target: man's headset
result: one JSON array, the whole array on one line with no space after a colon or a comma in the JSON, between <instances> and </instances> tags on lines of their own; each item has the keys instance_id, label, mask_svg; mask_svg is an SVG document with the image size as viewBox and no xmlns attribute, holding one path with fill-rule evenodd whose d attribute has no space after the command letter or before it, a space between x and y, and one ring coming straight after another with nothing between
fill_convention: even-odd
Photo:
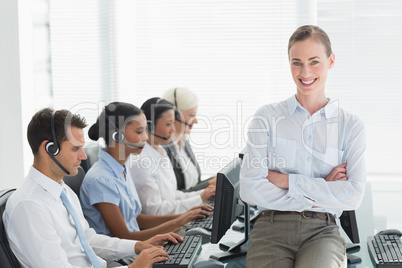
<instances>
[{"instance_id":1,"label":"man's headset","mask_svg":"<svg viewBox=\"0 0 402 268\"><path fill-rule=\"evenodd\" d=\"M113 132L111 136L113 141L117 142L115 143L120 143L133 148L138 148L142 149L143 147L144 146L140 146L130 143L124 141L125 139L125 135L116 127L115 123L110 120L109 119L106 108L106 106L104 110L106 119L112 126L115 130Z\"/></svg>"},{"instance_id":2,"label":"man's headset","mask_svg":"<svg viewBox=\"0 0 402 268\"><path fill-rule=\"evenodd\" d=\"M58 166L68 175L70 175L70 172L65 168L61 165L61 164L55 157L60 151L60 147L56 140L55 127L54 125L55 117L57 111L56 110L52 112L51 117L51 127L52 137L53 141L50 141L46 143L45 148L47 153Z\"/></svg>"},{"instance_id":3,"label":"man's headset","mask_svg":"<svg viewBox=\"0 0 402 268\"><path fill-rule=\"evenodd\" d=\"M177 105L177 101L176 94L177 88L175 88L174 93L174 103L176 108L175 109L175 120L187 126L192 127L193 125L186 122L180 119L180 115L178 106Z\"/></svg>"}]
</instances>

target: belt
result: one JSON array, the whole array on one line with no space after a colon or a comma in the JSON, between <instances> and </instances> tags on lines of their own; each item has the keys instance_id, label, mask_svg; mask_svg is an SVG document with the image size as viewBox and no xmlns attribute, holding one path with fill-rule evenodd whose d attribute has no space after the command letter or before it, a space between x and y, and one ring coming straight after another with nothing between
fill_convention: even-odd
<instances>
[{"instance_id":1,"label":"belt","mask_svg":"<svg viewBox=\"0 0 402 268\"><path fill-rule=\"evenodd\" d=\"M269 210L265 210L260 213L260 217L267 217L271 216L272 212L275 215L280 215L291 214L300 215L304 218L307 219L311 218L315 219L319 219L332 222L333 223L335 223L335 219L333 215L329 213L322 212L306 211L299 212L293 211L287 211Z\"/></svg>"}]
</instances>

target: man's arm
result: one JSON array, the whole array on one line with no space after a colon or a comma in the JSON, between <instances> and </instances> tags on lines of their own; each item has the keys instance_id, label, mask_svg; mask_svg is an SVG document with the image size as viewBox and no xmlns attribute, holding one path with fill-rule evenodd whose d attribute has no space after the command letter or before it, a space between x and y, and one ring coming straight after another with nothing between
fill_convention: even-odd
<instances>
[{"instance_id":1,"label":"man's arm","mask_svg":"<svg viewBox=\"0 0 402 268\"><path fill-rule=\"evenodd\" d=\"M7 223L5 227L7 235L9 239L10 245L19 261L30 267L41 267L45 268L64 267L75 267L68 262L67 253L62 247L62 241L54 226L55 222L46 208L32 200L21 202L9 213Z\"/></svg>"}]
</instances>

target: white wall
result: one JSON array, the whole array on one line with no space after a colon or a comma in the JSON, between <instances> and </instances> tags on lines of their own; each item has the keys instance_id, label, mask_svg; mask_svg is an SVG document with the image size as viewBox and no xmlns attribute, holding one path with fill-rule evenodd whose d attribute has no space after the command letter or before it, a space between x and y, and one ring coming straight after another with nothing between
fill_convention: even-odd
<instances>
[{"instance_id":1,"label":"white wall","mask_svg":"<svg viewBox=\"0 0 402 268\"><path fill-rule=\"evenodd\" d=\"M0 189L16 187L22 183L26 169L24 162L24 152L23 148L27 146L26 135L26 123L23 119L23 113L31 113L30 93L22 95L22 92L32 92L33 79L32 62L32 41L32 20L30 0L19 1L13 0L0 0L0 91L1 100L0 109Z\"/></svg>"}]
</instances>

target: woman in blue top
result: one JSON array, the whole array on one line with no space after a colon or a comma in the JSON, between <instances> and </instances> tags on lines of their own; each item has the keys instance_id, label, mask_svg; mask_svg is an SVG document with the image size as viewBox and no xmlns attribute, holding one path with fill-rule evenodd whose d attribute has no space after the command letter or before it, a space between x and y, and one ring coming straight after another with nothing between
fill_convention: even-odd
<instances>
[{"instance_id":1,"label":"woman in blue top","mask_svg":"<svg viewBox=\"0 0 402 268\"><path fill-rule=\"evenodd\" d=\"M182 214L162 216L145 215L141 213L142 207L135 187L132 180L126 172L124 164L129 154L140 154L148 137L146 130L147 124L145 116L140 109L130 103L114 102L106 106L94 125L89 130L89 137L93 140L97 140L101 137L105 139L106 148L99 151L99 159L87 173L81 187L80 198L84 214L90 225L99 233L126 239L145 240L157 234L164 233L175 230L194 219L204 217L210 214L212 208L208 206L198 206Z\"/></svg>"}]
</instances>

